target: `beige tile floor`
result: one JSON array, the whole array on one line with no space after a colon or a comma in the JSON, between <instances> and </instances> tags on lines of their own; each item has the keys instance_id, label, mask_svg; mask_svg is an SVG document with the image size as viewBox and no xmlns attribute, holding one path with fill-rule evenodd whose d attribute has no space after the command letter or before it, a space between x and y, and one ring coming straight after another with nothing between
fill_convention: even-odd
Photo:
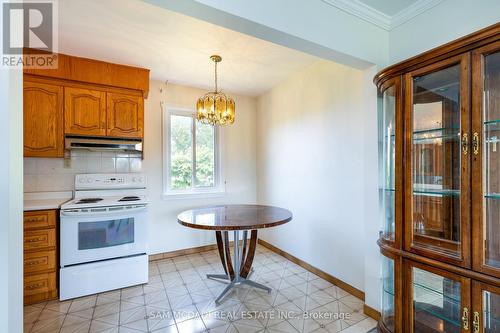
<instances>
[{"instance_id":1,"label":"beige tile floor","mask_svg":"<svg viewBox=\"0 0 500 333\"><path fill-rule=\"evenodd\" d=\"M218 307L213 302L225 285L205 278L206 273L220 273L222 269L217 252L213 251L170 259L150 262L150 278L147 284L61 302L53 301L24 307L24 332L49 332L73 333L90 332L167 332L171 333L214 332L239 333L264 332L329 332L360 333L369 332L377 323L363 314L363 302L350 294L263 247L258 247L251 279L274 288L271 293L243 286L230 293Z\"/></svg>"}]
</instances>

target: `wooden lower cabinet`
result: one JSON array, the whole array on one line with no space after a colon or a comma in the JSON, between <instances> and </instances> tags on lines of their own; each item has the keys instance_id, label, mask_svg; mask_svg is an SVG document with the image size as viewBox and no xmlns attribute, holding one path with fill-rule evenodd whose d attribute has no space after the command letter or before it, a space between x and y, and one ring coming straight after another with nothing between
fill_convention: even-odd
<instances>
[{"instance_id":1,"label":"wooden lower cabinet","mask_svg":"<svg viewBox=\"0 0 500 333\"><path fill-rule=\"evenodd\" d=\"M58 210L43 210L41 211L28 211L24 213L24 304L26 305L58 298L57 281L58 252L57 241L57 232Z\"/></svg>"},{"instance_id":2,"label":"wooden lower cabinet","mask_svg":"<svg viewBox=\"0 0 500 333\"><path fill-rule=\"evenodd\" d=\"M487 283L482 281L430 265L408 259L402 259L402 264L398 261L402 258L383 250L382 273L383 278L381 319L378 326L379 332L404 333L500 333L500 285ZM491 283L499 283L495 279Z\"/></svg>"},{"instance_id":3,"label":"wooden lower cabinet","mask_svg":"<svg viewBox=\"0 0 500 333\"><path fill-rule=\"evenodd\" d=\"M472 288L473 292L472 297L473 307L473 311L471 315L472 325L471 329L473 333L496 333L500 332L500 287L491 286L491 285L475 281L474 280Z\"/></svg>"},{"instance_id":4,"label":"wooden lower cabinet","mask_svg":"<svg viewBox=\"0 0 500 333\"><path fill-rule=\"evenodd\" d=\"M410 261L406 261L405 266L406 288L405 288L407 304L406 305L406 332L413 333L435 333L442 332L453 333L468 332L471 303L470 297L471 291L471 279L458 275L433 267Z\"/></svg>"}]
</instances>

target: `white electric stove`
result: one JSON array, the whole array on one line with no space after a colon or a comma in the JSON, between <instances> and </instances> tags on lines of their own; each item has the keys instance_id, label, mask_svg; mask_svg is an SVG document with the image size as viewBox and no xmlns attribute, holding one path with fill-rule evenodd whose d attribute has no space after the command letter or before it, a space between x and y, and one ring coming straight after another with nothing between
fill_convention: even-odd
<instances>
[{"instance_id":1,"label":"white electric stove","mask_svg":"<svg viewBox=\"0 0 500 333\"><path fill-rule=\"evenodd\" d=\"M146 177L141 174L82 174L75 176L75 190L74 199L62 205L60 213L60 299L63 300L148 282L147 227L147 214Z\"/></svg>"}]
</instances>

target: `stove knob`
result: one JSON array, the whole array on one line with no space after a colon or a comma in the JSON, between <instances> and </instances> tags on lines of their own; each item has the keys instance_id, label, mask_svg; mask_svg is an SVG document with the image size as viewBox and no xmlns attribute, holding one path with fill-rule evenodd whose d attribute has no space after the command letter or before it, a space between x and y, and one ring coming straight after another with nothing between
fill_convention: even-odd
<instances>
[{"instance_id":1,"label":"stove knob","mask_svg":"<svg viewBox=\"0 0 500 333\"><path fill-rule=\"evenodd\" d=\"M87 183L91 183L92 181L91 177L90 179L89 177L87 180Z\"/></svg>"},{"instance_id":2,"label":"stove knob","mask_svg":"<svg viewBox=\"0 0 500 333\"><path fill-rule=\"evenodd\" d=\"M138 181L138 178L137 177L133 177L132 181L134 182L134 183Z\"/></svg>"},{"instance_id":3,"label":"stove knob","mask_svg":"<svg viewBox=\"0 0 500 333\"><path fill-rule=\"evenodd\" d=\"M79 179L79 183L84 183L85 181L85 179L81 178Z\"/></svg>"},{"instance_id":4,"label":"stove knob","mask_svg":"<svg viewBox=\"0 0 500 333\"><path fill-rule=\"evenodd\" d=\"M144 177L139 177L139 182L142 183L144 182Z\"/></svg>"}]
</instances>

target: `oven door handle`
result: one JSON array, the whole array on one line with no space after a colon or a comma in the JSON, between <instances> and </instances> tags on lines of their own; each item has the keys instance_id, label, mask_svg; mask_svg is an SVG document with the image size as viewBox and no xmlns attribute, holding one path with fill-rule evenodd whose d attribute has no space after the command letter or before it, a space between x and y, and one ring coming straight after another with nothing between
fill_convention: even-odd
<instances>
[{"instance_id":1,"label":"oven door handle","mask_svg":"<svg viewBox=\"0 0 500 333\"><path fill-rule=\"evenodd\" d=\"M63 216L106 216L120 214L124 214L133 213L145 210L147 206L144 205L140 206L120 206L108 207L104 208L100 207L84 209L73 209L61 210L60 215Z\"/></svg>"}]
</instances>

